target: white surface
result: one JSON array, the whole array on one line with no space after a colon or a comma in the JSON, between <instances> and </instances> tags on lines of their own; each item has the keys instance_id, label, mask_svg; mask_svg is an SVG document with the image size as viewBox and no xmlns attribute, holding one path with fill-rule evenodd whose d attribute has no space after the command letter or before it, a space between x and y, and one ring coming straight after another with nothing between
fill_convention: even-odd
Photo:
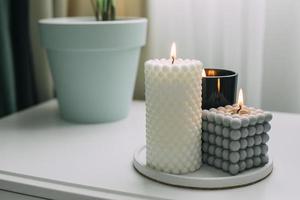
<instances>
[{"instance_id":1,"label":"white surface","mask_svg":"<svg viewBox=\"0 0 300 200\"><path fill-rule=\"evenodd\" d=\"M90 125L83 125L71 124L63 121L59 118L56 101L52 101L27 111L16 114L1 120L0 121L0 188L23 193L33 194L54 199L93 199L90 197L98 197L114 199L187 199L195 200L204 199L258 200L269 199L275 200L290 199L298 199L299 195L300 163L299 157L300 147L299 142L300 116L291 114L275 113L270 133L271 139L269 144L274 164L274 169L271 175L266 179L253 185L239 188L224 190L201 190L175 187L155 182L140 175L132 166L133 153L140 145L145 144L145 108L143 102L134 102L129 117L122 121L110 124Z\"/></svg>"},{"instance_id":2,"label":"white surface","mask_svg":"<svg viewBox=\"0 0 300 200\"><path fill-rule=\"evenodd\" d=\"M156 180L160 182L165 183L172 185L182 186L196 188L208 189L227 188L231 187L244 186L249 184L254 183L264 178L269 175L272 171L273 167L273 161L270 159L268 164L262 167L251 169L237 175L233 176L212 167L205 165L195 172L186 174L178 175L171 174L157 171L153 169L146 165L146 147L142 146L136 150L133 161L134 167L142 174L152 179Z\"/></svg>"},{"instance_id":3,"label":"white surface","mask_svg":"<svg viewBox=\"0 0 300 200\"><path fill-rule=\"evenodd\" d=\"M3 200L43 200L42 198L38 198L30 196L14 193L2 190L0 190L0 199Z\"/></svg>"}]
</instances>

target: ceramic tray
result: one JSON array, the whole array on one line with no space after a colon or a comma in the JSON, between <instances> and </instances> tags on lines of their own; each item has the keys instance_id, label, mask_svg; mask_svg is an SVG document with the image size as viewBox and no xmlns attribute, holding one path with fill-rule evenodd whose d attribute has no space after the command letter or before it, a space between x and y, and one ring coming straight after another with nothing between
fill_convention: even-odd
<instances>
[{"instance_id":1,"label":"ceramic tray","mask_svg":"<svg viewBox=\"0 0 300 200\"><path fill-rule=\"evenodd\" d=\"M233 176L218 169L208 166L204 164L200 169L195 172L181 175L170 174L154 170L146 165L146 150L145 145L136 150L134 155L133 164L137 171L143 175L149 178L157 181L162 183L179 186L186 187L198 188L207 189L218 189L236 187L243 186L258 182L268 176L272 172L273 166L273 162L270 157L268 164L264 166L248 170L241 173L237 175Z\"/></svg>"}]
</instances>

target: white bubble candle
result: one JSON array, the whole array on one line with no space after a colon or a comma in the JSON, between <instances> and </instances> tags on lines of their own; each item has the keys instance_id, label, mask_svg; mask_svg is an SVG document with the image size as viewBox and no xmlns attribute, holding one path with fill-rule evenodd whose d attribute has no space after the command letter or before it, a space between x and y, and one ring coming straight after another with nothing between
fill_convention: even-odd
<instances>
[{"instance_id":1,"label":"white bubble candle","mask_svg":"<svg viewBox=\"0 0 300 200\"><path fill-rule=\"evenodd\" d=\"M145 85L146 107L146 157L147 165L157 170L169 173L178 174L192 172L200 168L202 159L201 152L201 100L202 102L201 93L202 71L203 66L201 62L197 60L181 59L176 59L176 47L173 43L171 50L171 59L156 59L145 62Z\"/></svg>"}]
</instances>

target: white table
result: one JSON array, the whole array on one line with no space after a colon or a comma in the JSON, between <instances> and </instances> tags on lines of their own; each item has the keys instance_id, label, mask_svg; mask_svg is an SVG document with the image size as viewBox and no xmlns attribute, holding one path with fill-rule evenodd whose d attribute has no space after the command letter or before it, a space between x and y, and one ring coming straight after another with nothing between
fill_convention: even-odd
<instances>
[{"instance_id":1,"label":"white table","mask_svg":"<svg viewBox=\"0 0 300 200\"><path fill-rule=\"evenodd\" d=\"M90 199L202 199L229 199L233 200L244 199L254 200L267 199L277 200L286 199L300 199L300 161L299 157L300 151L300 115L281 113L275 113L272 125L270 147L274 162L274 171L268 178L256 184L239 188L224 190L202 190L174 187L155 182L142 176L135 171L132 165L132 157L136 148L145 143L145 109L144 102L133 102L129 118L115 123L92 125L81 125L68 123L59 118L56 100L43 104L0 120L0 189L36 196L60 200L61 199L79 200ZM0 190L0 197L6 193Z\"/></svg>"}]
</instances>

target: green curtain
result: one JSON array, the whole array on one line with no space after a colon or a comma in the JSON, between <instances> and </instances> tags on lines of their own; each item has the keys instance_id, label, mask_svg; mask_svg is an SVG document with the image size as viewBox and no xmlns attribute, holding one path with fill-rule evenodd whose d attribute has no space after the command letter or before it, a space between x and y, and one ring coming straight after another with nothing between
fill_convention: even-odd
<instances>
[{"instance_id":1,"label":"green curtain","mask_svg":"<svg viewBox=\"0 0 300 200\"><path fill-rule=\"evenodd\" d=\"M9 0L1 0L0 3L0 30L1 28L0 35L0 75L0 117L8 114L17 110L16 101L15 83L14 74L14 69L13 54L10 33L10 9Z\"/></svg>"},{"instance_id":2,"label":"green curtain","mask_svg":"<svg viewBox=\"0 0 300 200\"><path fill-rule=\"evenodd\" d=\"M24 0L20 1L16 0L1 0L0 3L0 66L0 80L1 84L0 99L0 117L28 107L37 103L36 94L36 90L34 84L33 69L30 40L29 31L29 0Z\"/></svg>"}]
</instances>

